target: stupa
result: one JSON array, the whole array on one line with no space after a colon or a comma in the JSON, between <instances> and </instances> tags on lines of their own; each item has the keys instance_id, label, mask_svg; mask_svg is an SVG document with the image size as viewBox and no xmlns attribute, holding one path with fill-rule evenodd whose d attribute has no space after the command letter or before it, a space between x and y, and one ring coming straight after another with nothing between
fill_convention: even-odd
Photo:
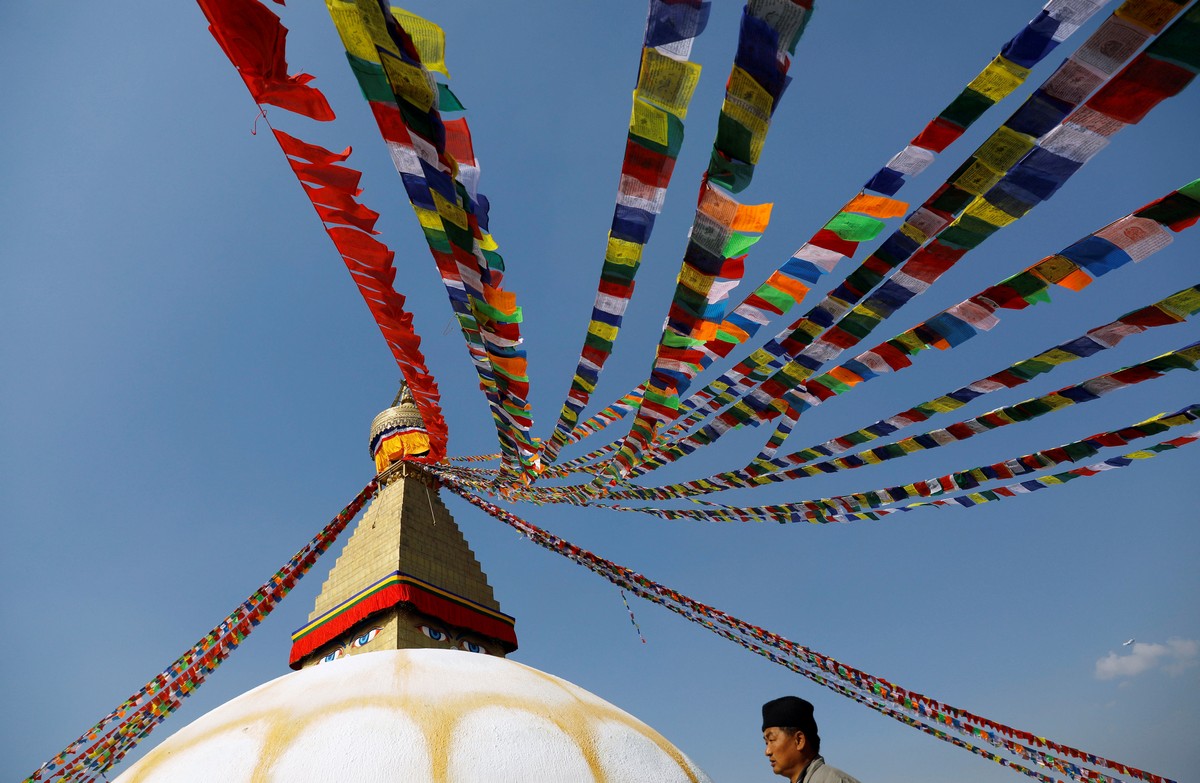
<instances>
[{"instance_id":1,"label":"stupa","mask_svg":"<svg viewBox=\"0 0 1200 783\"><path fill-rule=\"evenodd\" d=\"M403 385L393 404L373 420L370 444L382 488L359 522L324 583L307 623L293 634L289 666L297 670L251 690L204 715L163 742L116 779L120 783L158 783L186 781L403 781L407 783L534 783L600 781L652 783L703 783L710 779L678 749L650 727L606 701L569 682L504 658L517 647L514 619L501 611L481 566L438 494L437 481L410 458L426 454L430 445L415 403Z\"/></svg>"}]
</instances>

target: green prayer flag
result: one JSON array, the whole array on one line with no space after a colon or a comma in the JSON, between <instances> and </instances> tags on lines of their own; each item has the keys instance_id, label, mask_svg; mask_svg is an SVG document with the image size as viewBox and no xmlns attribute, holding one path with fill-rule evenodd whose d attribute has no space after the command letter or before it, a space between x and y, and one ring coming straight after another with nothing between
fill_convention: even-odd
<instances>
[{"instance_id":1,"label":"green prayer flag","mask_svg":"<svg viewBox=\"0 0 1200 783\"><path fill-rule=\"evenodd\" d=\"M437 85L439 94L439 102L438 106L441 111L464 111L465 109L461 102L448 86L439 82Z\"/></svg>"},{"instance_id":2,"label":"green prayer flag","mask_svg":"<svg viewBox=\"0 0 1200 783\"><path fill-rule=\"evenodd\" d=\"M845 212L840 212L823 227L831 231L844 241L861 242L870 241L879 235L885 226L882 220L868 216Z\"/></svg>"},{"instance_id":3,"label":"green prayer flag","mask_svg":"<svg viewBox=\"0 0 1200 783\"><path fill-rule=\"evenodd\" d=\"M726 258L732 258L741 255L747 250L761 239L761 235L750 235L734 231L727 242L721 254Z\"/></svg>"},{"instance_id":4,"label":"green prayer flag","mask_svg":"<svg viewBox=\"0 0 1200 783\"><path fill-rule=\"evenodd\" d=\"M963 128L967 128L996 102L971 88L965 88L939 116Z\"/></svg>"},{"instance_id":5,"label":"green prayer flag","mask_svg":"<svg viewBox=\"0 0 1200 783\"><path fill-rule=\"evenodd\" d=\"M366 100L389 103L394 103L396 99L380 64L367 61L347 53L350 66L355 77Z\"/></svg>"},{"instance_id":6,"label":"green prayer flag","mask_svg":"<svg viewBox=\"0 0 1200 783\"><path fill-rule=\"evenodd\" d=\"M787 293L769 286L762 286L754 293L762 299L770 303L783 312L787 312L795 302L791 295Z\"/></svg>"}]
</instances>

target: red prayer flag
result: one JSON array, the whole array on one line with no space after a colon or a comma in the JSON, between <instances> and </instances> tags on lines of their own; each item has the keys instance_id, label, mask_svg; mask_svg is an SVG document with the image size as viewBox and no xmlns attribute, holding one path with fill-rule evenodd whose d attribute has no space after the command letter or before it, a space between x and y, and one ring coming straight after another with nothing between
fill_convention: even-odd
<instances>
[{"instance_id":1,"label":"red prayer flag","mask_svg":"<svg viewBox=\"0 0 1200 783\"><path fill-rule=\"evenodd\" d=\"M300 180L337 189L347 193L357 192L362 173L351 168L330 164L321 164L305 163L289 159L289 163Z\"/></svg>"},{"instance_id":2,"label":"red prayer flag","mask_svg":"<svg viewBox=\"0 0 1200 783\"><path fill-rule=\"evenodd\" d=\"M337 247L346 257L364 264L378 268L390 267L394 258L394 253L383 243L360 231L348 228L335 227L327 230Z\"/></svg>"},{"instance_id":3,"label":"red prayer flag","mask_svg":"<svg viewBox=\"0 0 1200 783\"><path fill-rule=\"evenodd\" d=\"M353 149L348 146L342 153L335 153L321 146L298 139L283 131L272 128L273 133L286 154L312 163L327 164L346 161Z\"/></svg>"},{"instance_id":4,"label":"red prayer flag","mask_svg":"<svg viewBox=\"0 0 1200 783\"><path fill-rule=\"evenodd\" d=\"M936 152L941 152L957 139L964 133L964 129L942 118L938 117L928 124L919 135L912 140L909 144Z\"/></svg>"}]
</instances>

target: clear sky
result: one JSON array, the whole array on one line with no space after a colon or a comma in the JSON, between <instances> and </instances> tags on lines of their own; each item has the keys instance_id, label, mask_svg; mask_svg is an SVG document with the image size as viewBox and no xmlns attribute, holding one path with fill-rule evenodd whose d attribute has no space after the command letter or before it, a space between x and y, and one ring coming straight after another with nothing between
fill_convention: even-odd
<instances>
[{"instance_id":1,"label":"clear sky","mask_svg":"<svg viewBox=\"0 0 1200 783\"><path fill-rule=\"evenodd\" d=\"M366 429L395 392L397 371L367 310L282 157L243 86L193 4L192 3L0 3L0 69L5 75L0 123L0 270L0 499L8 533L0 555L5 664L0 675L0 778L22 778L179 655L298 549L371 478ZM1200 630L1195 451L1183 450L1111 474L972 510L928 510L847 526L668 523L639 515L549 507L515 510L566 538L728 612L902 685L994 719L1177 779L1199 769L1196 645ZM537 435L548 435L578 357L611 217L646 9L641 0L573 3L416 3L409 7L446 28L452 88L467 107L497 237L524 314ZM1011 781L1013 773L887 720L650 604L632 603L646 644L636 635L616 589L451 497L448 501L519 631L518 660L579 683L658 728L718 780L771 781L758 730L761 702L791 692L815 701L826 758L865 781ZM1040 7L1039 2L919 2L821 3L801 43L747 203L775 201L773 223L747 260L746 285L757 285L939 111ZM292 70L312 73L340 117L327 126L271 109L276 127L335 149L354 144L350 165L365 171L363 201L377 210L444 403L454 455L495 451L495 435L429 254L322 4L297 2L282 10ZM1199 176L1195 85L1119 136L1052 199L991 239L887 323L883 340ZM1191 229L1160 255L1109 274L1079 294L1055 288L1052 303L1002 315L999 327L953 351L923 353L909 371L877 380L811 412L788 445L798 448L860 427L993 372L1196 282L1200 229ZM670 296L736 40L738 4L719 0L692 57L704 66L673 188L651 240L625 330L595 398L603 406L645 378ZM895 463L734 496L744 504L816 497L909 482L1050 447L1200 401L1196 375L1179 371L1095 402ZM289 633L303 623L332 559L324 561L147 745L251 687L285 673ZM960 411L973 416L1200 340L1195 323L1156 330ZM920 202L1096 26L1094 21L899 196ZM768 433L758 430L697 456L668 475L692 477L742 465ZM1115 653L1125 674L1102 680L1096 663Z\"/></svg>"}]
</instances>

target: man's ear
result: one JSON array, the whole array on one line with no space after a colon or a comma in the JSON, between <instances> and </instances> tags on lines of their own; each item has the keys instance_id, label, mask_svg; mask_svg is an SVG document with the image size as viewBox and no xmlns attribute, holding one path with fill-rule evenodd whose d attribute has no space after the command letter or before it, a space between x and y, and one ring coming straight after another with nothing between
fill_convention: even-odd
<instances>
[{"instance_id":1,"label":"man's ear","mask_svg":"<svg viewBox=\"0 0 1200 783\"><path fill-rule=\"evenodd\" d=\"M797 750L805 750L807 743L807 737L805 733L800 730L793 735Z\"/></svg>"}]
</instances>

